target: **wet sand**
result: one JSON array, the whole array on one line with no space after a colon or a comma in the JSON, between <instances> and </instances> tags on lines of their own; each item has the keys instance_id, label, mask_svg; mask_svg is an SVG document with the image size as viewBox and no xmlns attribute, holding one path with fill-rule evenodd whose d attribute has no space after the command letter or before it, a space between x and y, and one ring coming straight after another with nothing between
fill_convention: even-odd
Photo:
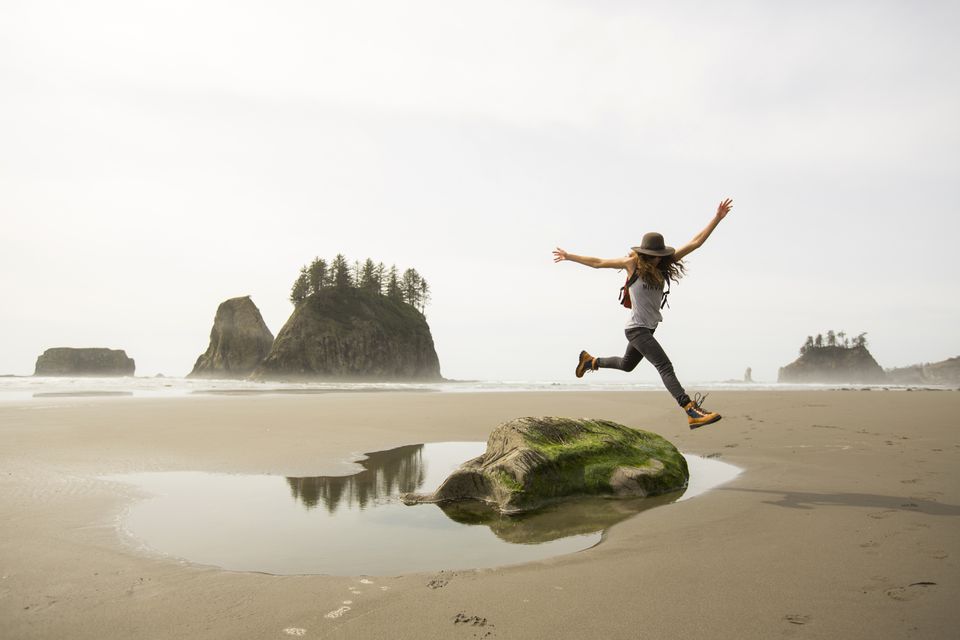
<instances>
[{"instance_id":1,"label":"wet sand","mask_svg":"<svg viewBox=\"0 0 960 640\"><path fill-rule=\"evenodd\" d=\"M724 421L692 432L666 394L645 392L424 394L380 393L176 398L42 398L0 405L0 616L3 638L775 638L952 638L960 627L956 596L960 591L960 484L959 393L947 391L712 392L708 406L724 413ZM568 556L507 568L383 577L275 576L199 566L136 549L116 530L117 516L139 496L131 486L99 480L100 475L143 471L186 470L310 476L355 473L358 453L424 442L484 439L497 422L524 415L599 416L661 433L685 452L716 457L745 469L733 482L697 498L660 507L613 526L599 546Z\"/></svg>"}]
</instances>

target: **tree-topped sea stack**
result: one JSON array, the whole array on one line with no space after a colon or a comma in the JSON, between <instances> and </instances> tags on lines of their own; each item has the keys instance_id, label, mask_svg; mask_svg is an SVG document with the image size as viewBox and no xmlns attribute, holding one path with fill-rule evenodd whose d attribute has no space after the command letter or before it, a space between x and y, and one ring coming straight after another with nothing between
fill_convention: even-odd
<instances>
[{"instance_id":1,"label":"tree-topped sea stack","mask_svg":"<svg viewBox=\"0 0 960 640\"><path fill-rule=\"evenodd\" d=\"M426 280L413 268L406 269L402 276L395 265L388 268L381 262L376 264L369 257L362 263L356 260L352 266L342 254L338 254L329 264L323 259L318 257L308 266L303 266L298 277L292 286L290 300L297 306L310 295L315 294L324 289L356 288L407 303L423 313L430 299L430 291Z\"/></svg>"},{"instance_id":2,"label":"tree-topped sea stack","mask_svg":"<svg viewBox=\"0 0 960 640\"><path fill-rule=\"evenodd\" d=\"M503 513L515 513L533 510L548 503L567 497L593 495L634 498L659 495L685 488L689 477L686 461L673 444L655 433L633 429L610 421L553 417L527 417L509 421L496 427L489 437L485 454L465 463L445 480L433 494L425 495L408 494L402 497L406 504L475 501L487 503Z\"/></svg>"},{"instance_id":3,"label":"tree-topped sea stack","mask_svg":"<svg viewBox=\"0 0 960 640\"><path fill-rule=\"evenodd\" d=\"M34 376L133 376L135 371L135 361L127 356L124 350L117 350L105 348L72 348L63 347L48 349L37 359Z\"/></svg>"},{"instance_id":4,"label":"tree-topped sea stack","mask_svg":"<svg viewBox=\"0 0 960 640\"><path fill-rule=\"evenodd\" d=\"M244 378L251 374L255 368L268 354L273 343L273 336L266 325L258 309L248 295L227 300L219 305L210 334L210 342L207 350L198 358L192 371L187 377L226 378Z\"/></svg>"},{"instance_id":5,"label":"tree-topped sea stack","mask_svg":"<svg viewBox=\"0 0 960 640\"><path fill-rule=\"evenodd\" d=\"M800 358L779 370L778 383L809 383L870 384L886 382L886 374L867 349L866 333L861 333L851 343L844 332L835 333L831 330L827 333L826 340L820 333L816 337L808 336L806 343L800 348Z\"/></svg>"},{"instance_id":6,"label":"tree-topped sea stack","mask_svg":"<svg viewBox=\"0 0 960 640\"><path fill-rule=\"evenodd\" d=\"M430 330L422 311L429 297L427 283L409 268L401 279L394 268L387 270L369 260L351 270L344 256L337 256L329 267L320 259L303 269L293 288L291 300L297 307L277 336L270 353L254 371L254 379L293 380L441 381L440 367Z\"/></svg>"}]
</instances>

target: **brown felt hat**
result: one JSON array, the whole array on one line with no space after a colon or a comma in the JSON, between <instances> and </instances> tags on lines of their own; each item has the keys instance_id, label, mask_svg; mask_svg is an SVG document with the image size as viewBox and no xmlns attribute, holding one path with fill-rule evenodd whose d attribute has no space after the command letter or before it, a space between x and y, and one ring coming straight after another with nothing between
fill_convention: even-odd
<instances>
[{"instance_id":1,"label":"brown felt hat","mask_svg":"<svg viewBox=\"0 0 960 640\"><path fill-rule=\"evenodd\" d=\"M644 235L640 246L631 247L632 250L638 253L654 256L667 256L675 253L675 249L669 246L665 246L663 236L659 233L651 232Z\"/></svg>"}]
</instances>

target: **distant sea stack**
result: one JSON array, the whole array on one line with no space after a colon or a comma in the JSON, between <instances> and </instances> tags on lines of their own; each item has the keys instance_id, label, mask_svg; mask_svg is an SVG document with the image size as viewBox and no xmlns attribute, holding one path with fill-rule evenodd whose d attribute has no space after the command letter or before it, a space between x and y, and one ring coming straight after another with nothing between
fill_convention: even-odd
<instances>
[{"instance_id":1,"label":"distant sea stack","mask_svg":"<svg viewBox=\"0 0 960 640\"><path fill-rule=\"evenodd\" d=\"M865 384L881 383L886 381L886 374L864 345L851 347L837 346L820 346L806 349L797 360L779 370L778 382L787 383L842 383Z\"/></svg>"},{"instance_id":2,"label":"distant sea stack","mask_svg":"<svg viewBox=\"0 0 960 640\"><path fill-rule=\"evenodd\" d=\"M210 334L210 342L207 351L200 355L188 377L223 378L244 378L250 375L269 353L275 339L264 322L260 312L249 296L228 299L219 305Z\"/></svg>"},{"instance_id":3,"label":"distant sea stack","mask_svg":"<svg viewBox=\"0 0 960 640\"><path fill-rule=\"evenodd\" d=\"M429 327L423 314L410 304L398 299L365 289L344 286L324 288L300 300L291 316L280 331L269 354L254 371L253 378L276 380L321 379L384 381L441 381L439 362Z\"/></svg>"},{"instance_id":4,"label":"distant sea stack","mask_svg":"<svg viewBox=\"0 0 960 640\"><path fill-rule=\"evenodd\" d=\"M947 385L960 385L960 355L940 362L920 364L907 367L888 369L887 374L888 381L894 384L924 384Z\"/></svg>"},{"instance_id":5,"label":"distant sea stack","mask_svg":"<svg viewBox=\"0 0 960 640\"><path fill-rule=\"evenodd\" d=\"M135 361L127 356L124 350L116 350L105 348L75 348L62 347L48 349L36 360L34 376L133 376L135 372Z\"/></svg>"}]
</instances>

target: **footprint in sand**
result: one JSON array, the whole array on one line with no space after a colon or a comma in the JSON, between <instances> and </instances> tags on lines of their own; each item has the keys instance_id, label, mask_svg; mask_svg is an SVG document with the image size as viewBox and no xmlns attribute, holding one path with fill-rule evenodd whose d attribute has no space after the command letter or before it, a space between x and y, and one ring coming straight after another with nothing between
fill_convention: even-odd
<instances>
[{"instance_id":1,"label":"footprint in sand","mask_svg":"<svg viewBox=\"0 0 960 640\"><path fill-rule=\"evenodd\" d=\"M904 587L897 587L892 589L888 589L885 594L892 599L899 601L910 601L922 596L926 589L936 585L938 583L927 581L914 582Z\"/></svg>"},{"instance_id":2,"label":"footprint in sand","mask_svg":"<svg viewBox=\"0 0 960 640\"><path fill-rule=\"evenodd\" d=\"M350 608L352 607L344 605L333 611L327 613L324 617L330 619L335 619L339 618L352 609Z\"/></svg>"},{"instance_id":3,"label":"footprint in sand","mask_svg":"<svg viewBox=\"0 0 960 640\"><path fill-rule=\"evenodd\" d=\"M867 515L874 519L883 519L888 517L896 513L896 510L889 509L881 511L871 513Z\"/></svg>"},{"instance_id":4,"label":"footprint in sand","mask_svg":"<svg viewBox=\"0 0 960 640\"><path fill-rule=\"evenodd\" d=\"M451 572L441 571L433 577L427 584L428 588L433 589L439 589L445 587L456 574Z\"/></svg>"},{"instance_id":5,"label":"footprint in sand","mask_svg":"<svg viewBox=\"0 0 960 640\"><path fill-rule=\"evenodd\" d=\"M808 623L812 620L812 616L804 614L787 614L782 618L786 621L792 624L799 625L804 625Z\"/></svg>"},{"instance_id":6,"label":"footprint in sand","mask_svg":"<svg viewBox=\"0 0 960 640\"><path fill-rule=\"evenodd\" d=\"M454 626L459 627L474 628L477 632L473 637L484 638L492 637L494 633L493 629L495 625L491 623L484 617L474 615L470 616L463 612L459 612L453 619Z\"/></svg>"},{"instance_id":7,"label":"footprint in sand","mask_svg":"<svg viewBox=\"0 0 960 640\"><path fill-rule=\"evenodd\" d=\"M494 626L488 622L487 619L484 617L474 615L469 617L465 612L459 612L453 617L453 625L459 625L478 626L482 627L487 626Z\"/></svg>"}]
</instances>

